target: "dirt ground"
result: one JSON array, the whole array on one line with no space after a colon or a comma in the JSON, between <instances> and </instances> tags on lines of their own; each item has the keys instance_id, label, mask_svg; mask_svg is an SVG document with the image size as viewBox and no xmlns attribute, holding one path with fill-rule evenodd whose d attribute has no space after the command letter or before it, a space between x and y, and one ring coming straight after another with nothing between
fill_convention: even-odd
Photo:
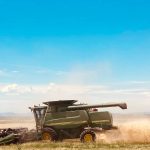
<instances>
[{"instance_id":1,"label":"dirt ground","mask_svg":"<svg viewBox=\"0 0 150 150\"><path fill-rule=\"evenodd\" d=\"M0 116L0 128L13 128L26 127L30 129L35 129L35 125L34 118L31 116Z\"/></svg>"}]
</instances>

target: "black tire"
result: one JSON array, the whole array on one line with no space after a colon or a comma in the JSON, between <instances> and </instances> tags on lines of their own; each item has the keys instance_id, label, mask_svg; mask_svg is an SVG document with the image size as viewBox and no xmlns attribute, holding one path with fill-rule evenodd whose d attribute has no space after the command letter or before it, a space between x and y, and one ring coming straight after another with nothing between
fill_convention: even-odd
<instances>
[{"instance_id":1,"label":"black tire","mask_svg":"<svg viewBox=\"0 0 150 150\"><path fill-rule=\"evenodd\" d=\"M57 141L58 140L58 136L55 130L51 128L45 128L42 130L42 134L41 139L44 140L48 140L52 142L53 141Z\"/></svg>"},{"instance_id":2,"label":"black tire","mask_svg":"<svg viewBox=\"0 0 150 150\"><path fill-rule=\"evenodd\" d=\"M84 130L80 135L80 141L83 142L95 142L96 138L96 136L95 132L94 132L90 130Z\"/></svg>"}]
</instances>

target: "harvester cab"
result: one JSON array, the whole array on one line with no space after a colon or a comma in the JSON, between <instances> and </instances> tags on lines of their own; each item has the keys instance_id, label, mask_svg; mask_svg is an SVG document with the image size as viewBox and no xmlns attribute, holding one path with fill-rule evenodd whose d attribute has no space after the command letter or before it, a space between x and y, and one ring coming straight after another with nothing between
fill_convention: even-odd
<instances>
[{"instance_id":1,"label":"harvester cab","mask_svg":"<svg viewBox=\"0 0 150 150\"><path fill-rule=\"evenodd\" d=\"M52 101L44 102L43 104L47 106L34 106L33 108L29 108L33 111L36 123L37 132L41 132L41 138L42 140L46 140L55 141L60 139L75 138L80 138L81 142L95 141L96 137L95 131L99 128L99 131L106 130L110 130L114 128L112 115L110 112L106 111L98 111L97 107L98 108L111 107L119 107L122 109L127 109L127 107L126 103L114 103L102 104L94 105L80 104L76 104L77 100L61 100L57 101Z\"/></svg>"},{"instance_id":2,"label":"harvester cab","mask_svg":"<svg viewBox=\"0 0 150 150\"><path fill-rule=\"evenodd\" d=\"M43 123L45 115L47 108L47 106L36 106L32 107L29 107L29 110L30 108L32 112L33 112L36 124L36 127L37 133L40 133L42 129L43 125Z\"/></svg>"}]
</instances>

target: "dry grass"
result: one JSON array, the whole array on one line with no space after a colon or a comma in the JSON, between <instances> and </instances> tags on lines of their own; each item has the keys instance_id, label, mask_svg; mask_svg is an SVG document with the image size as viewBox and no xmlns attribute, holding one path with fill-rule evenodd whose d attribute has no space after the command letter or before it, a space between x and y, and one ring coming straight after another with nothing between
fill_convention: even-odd
<instances>
[{"instance_id":1,"label":"dry grass","mask_svg":"<svg viewBox=\"0 0 150 150\"><path fill-rule=\"evenodd\" d=\"M106 149L113 150L132 150L146 150L150 149L150 143L142 143L144 144L138 143L131 144L123 143L109 144L99 143L89 144L85 144L78 142L60 142L56 143L42 142L33 142L35 143L30 143L19 145L2 146L1 145L0 150L82 150L80 149L86 150L90 149L95 150L108 150Z\"/></svg>"}]
</instances>

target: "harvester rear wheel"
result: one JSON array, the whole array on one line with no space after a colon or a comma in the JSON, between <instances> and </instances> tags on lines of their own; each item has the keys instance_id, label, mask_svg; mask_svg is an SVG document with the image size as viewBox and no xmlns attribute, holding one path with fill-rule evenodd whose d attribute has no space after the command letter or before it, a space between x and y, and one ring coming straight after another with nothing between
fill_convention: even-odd
<instances>
[{"instance_id":1,"label":"harvester rear wheel","mask_svg":"<svg viewBox=\"0 0 150 150\"><path fill-rule=\"evenodd\" d=\"M50 142L55 141L59 140L58 139L58 136L55 130L51 128L44 128L42 132L42 138L41 136L42 140L49 140Z\"/></svg>"},{"instance_id":2,"label":"harvester rear wheel","mask_svg":"<svg viewBox=\"0 0 150 150\"><path fill-rule=\"evenodd\" d=\"M90 130L87 130L83 131L80 135L80 141L83 142L95 142L96 138L96 134L92 131Z\"/></svg>"}]
</instances>

